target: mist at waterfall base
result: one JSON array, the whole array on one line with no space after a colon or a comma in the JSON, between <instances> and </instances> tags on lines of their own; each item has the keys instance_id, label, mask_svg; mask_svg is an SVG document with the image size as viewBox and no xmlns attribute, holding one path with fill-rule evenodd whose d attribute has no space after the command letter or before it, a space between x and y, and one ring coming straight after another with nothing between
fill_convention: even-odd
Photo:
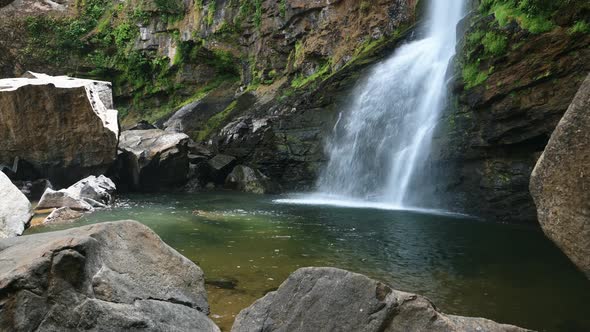
<instances>
[{"instance_id":1,"label":"mist at waterfall base","mask_svg":"<svg viewBox=\"0 0 590 332\"><path fill-rule=\"evenodd\" d=\"M374 67L366 79L356 87L349 108L341 113L326 148L329 160L318 181L317 193L278 200L282 203L330 205L384 209L398 209L427 211L436 206L436 195L431 194L436 180L426 166L431 149L432 137L446 100L447 70L456 48L456 26L463 15L464 0L432 0L429 7L429 17L425 26L426 37L402 46L388 59Z\"/></svg>"}]
</instances>

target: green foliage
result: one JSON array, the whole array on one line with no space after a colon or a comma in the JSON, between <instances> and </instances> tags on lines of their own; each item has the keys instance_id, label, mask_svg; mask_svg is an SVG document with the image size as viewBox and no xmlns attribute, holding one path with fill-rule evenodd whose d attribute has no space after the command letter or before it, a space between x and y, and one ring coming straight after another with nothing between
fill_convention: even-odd
<instances>
[{"instance_id":1,"label":"green foliage","mask_svg":"<svg viewBox=\"0 0 590 332\"><path fill-rule=\"evenodd\" d=\"M207 10L207 23L209 26L213 25L215 16L216 6L216 2L213 0L211 0L208 5Z\"/></svg>"},{"instance_id":2,"label":"green foliage","mask_svg":"<svg viewBox=\"0 0 590 332\"><path fill-rule=\"evenodd\" d=\"M260 28L262 21L262 0L254 0L255 9L254 18L255 27Z\"/></svg>"},{"instance_id":3,"label":"green foliage","mask_svg":"<svg viewBox=\"0 0 590 332\"><path fill-rule=\"evenodd\" d=\"M174 14L178 14L182 13L183 9L183 5L181 1L179 0L154 0L155 3L158 10L164 13Z\"/></svg>"},{"instance_id":4,"label":"green foliage","mask_svg":"<svg viewBox=\"0 0 590 332\"><path fill-rule=\"evenodd\" d=\"M495 56L502 55L506 51L507 45L507 37L498 34L492 31L488 31L482 39L482 43L486 52Z\"/></svg>"},{"instance_id":5,"label":"green foliage","mask_svg":"<svg viewBox=\"0 0 590 332\"><path fill-rule=\"evenodd\" d=\"M577 21L568 31L569 34L586 34L590 33L590 24L584 21Z\"/></svg>"},{"instance_id":6,"label":"green foliage","mask_svg":"<svg viewBox=\"0 0 590 332\"><path fill-rule=\"evenodd\" d=\"M138 34L138 30L137 26L132 25L126 22L119 25L114 29L112 33L117 47L124 48L127 44L130 41Z\"/></svg>"},{"instance_id":7,"label":"green foliage","mask_svg":"<svg viewBox=\"0 0 590 332\"><path fill-rule=\"evenodd\" d=\"M462 74L463 80L465 84L466 89L470 89L481 84L487 80L488 76L487 72L483 71L480 71L479 66L476 62L471 64L467 64L463 67Z\"/></svg>"},{"instance_id":8,"label":"green foliage","mask_svg":"<svg viewBox=\"0 0 590 332\"><path fill-rule=\"evenodd\" d=\"M283 19L286 18L287 2L287 0L281 0L279 6L279 10L280 14Z\"/></svg>"},{"instance_id":9,"label":"green foliage","mask_svg":"<svg viewBox=\"0 0 590 332\"><path fill-rule=\"evenodd\" d=\"M534 33L540 33L550 31L556 26L552 21L551 16L559 7L559 1L547 0L483 0L480 5L480 11L490 14L493 13L500 26L505 26L512 21L516 21L522 28Z\"/></svg>"}]
</instances>

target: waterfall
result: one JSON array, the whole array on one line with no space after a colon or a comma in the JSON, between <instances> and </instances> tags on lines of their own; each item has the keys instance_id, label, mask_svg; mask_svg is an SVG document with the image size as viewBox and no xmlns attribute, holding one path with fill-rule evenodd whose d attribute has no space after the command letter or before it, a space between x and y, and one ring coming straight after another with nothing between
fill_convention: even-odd
<instances>
[{"instance_id":1,"label":"waterfall","mask_svg":"<svg viewBox=\"0 0 590 332\"><path fill-rule=\"evenodd\" d=\"M349 107L343 111L327 147L329 161L318 181L319 196L358 201L367 201L386 204L396 207L425 207L421 198L420 187L415 183L429 183L429 174L420 171L431 151L432 136L443 109L446 91L446 72L456 47L456 26L463 15L464 0L431 0L425 38L403 45L388 59L374 67L366 79L357 86Z\"/></svg>"}]
</instances>

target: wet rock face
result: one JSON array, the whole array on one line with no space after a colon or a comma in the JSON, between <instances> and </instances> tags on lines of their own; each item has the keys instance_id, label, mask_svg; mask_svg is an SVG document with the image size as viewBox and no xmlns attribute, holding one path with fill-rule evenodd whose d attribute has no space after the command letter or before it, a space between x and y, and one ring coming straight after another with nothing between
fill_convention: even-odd
<instances>
[{"instance_id":1,"label":"wet rock face","mask_svg":"<svg viewBox=\"0 0 590 332\"><path fill-rule=\"evenodd\" d=\"M103 331L220 331L207 316L209 309L204 284L203 273L200 268L161 241L158 236L142 224L131 220L93 225L62 231L26 236L0 241L0 301L3 309L0 313L0 330L23 331L71 331L81 329Z\"/></svg>"},{"instance_id":2,"label":"wet rock face","mask_svg":"<svg viewBox=\"0 0 590 332\"><path fill-rule=\"evenodd\" d=\"M456 96L442 120L435 144L433 166L442 172L437 178L450 180L438 191L447 193L446 207L484 217L491 221L536 223L536 207L529 192L529 178L536 162L546 145L552 132L571 102L590 68L590 34L571 34L566 27L558 27L548 32L536 34L525 31L515 24L499 29L492 17L484 17L478 13L472 13L463 24L465 28L465 36L458 49L459 55L452 92ZM478 34L492 33L506 37L506 49L499 55L485 55L483 45L469 46L469 37ZM486 58L480 65L483 71L488 65L487 79L480 85L468 89L463 83L461 63L471 63L479 57Z\"/></svg>"},{"instance_id":3,"label":"wet rock face","mask_svg":"<svg viewBox=\"0 0 590 332\"><path fill-rule=\"evenodd\" d=\"M118 137L117 111L113 110L113 106L110 83L64 77L53 77L41 74L30 73L29 78L7 79L0 80L0 125L0 164L10 165L18 158L33 166L39 177L48 179L56 186L65 187L88 175L104 173L115 160Z\"/></svg>"},{"instance_id":4,"label":"wet rock face","mask_svg":"<svg viewBox=\"0 0 590 332\"><path fill-rule=\"evenodd\" d=\"M553 133L546 148L536 165L531 177L530 190L536 203L539 221L546 235L555 242L570 259L590 278L590 219L588 213L590 209L590 181L588 177L590 168L590 74L584 82L564 116Z\"/></svg>"},{"instance_id":5,"label":"wet rock face","mask_svg":"<svg viewBox=\"0 0 590 332\"><path fill-rule=\"evenodd\" d=\"M418 295L397 291L382 283L362 275L334 268L302 268L293 273L277 290L256 301L253 305L241 311L232 328L232 332L251 331L384 331L455 331L522 332L528 331L511 325L504 325L486 319L455 316L442 314L436 308L427 298Z\"/></svg>"},{"instance_id":6,"label":"wet rock face","mask_svg":"<svg viewBox=\"0 0 590 332\"><path fill-rule=\"evenodd\" d=\"M190 140L187 134L166 132L158 129L150 130L131 130L122 132L119 145L120 152L118 161L119 175L119 181L126 189L145 191L154 191L183 185L187 180L189 170L188 145Z\"/></svg>"},{"instance_id":7,"label":"wet rock face","mask_svg":"<svg viewBox=\"0 0 590 332\"><path fill-rule=\"evenodd\" d=\"M9 178L2 172L0 172L0 239L17 236L22 234L27 224L30 220L33 214L31 205L29 201L26 197L17 187L13 185Z\"/></svg>"},{"instance_id":8,"label":"wet rock face","mask_svg":"<svg viewBox=\"0 0 590 332\"><path fill-rule=\"evenodd\" d=\"M225 179L225 188L258 194L273 193L273 186L269 178L267 177L259 171L243 165L237 165Z\"/></svg>"}]
</instances>

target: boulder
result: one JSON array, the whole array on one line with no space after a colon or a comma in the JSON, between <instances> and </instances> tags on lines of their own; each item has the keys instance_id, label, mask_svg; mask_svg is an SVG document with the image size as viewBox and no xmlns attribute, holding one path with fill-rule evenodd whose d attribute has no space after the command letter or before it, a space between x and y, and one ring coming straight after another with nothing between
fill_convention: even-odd
<instances>
[{"instance_id":1,"label":"boulder","mask_svg":"<svg viewBox=\"0 0 590 332\"><path fill-rule=\"evenodd\" d=\"M114 201L112 196L116 189L115 185L112 180L102 175L99 176L91 176L79 181L68 188L57 191L48 188L43 194L36 208L37 210L54 208L67 207L73 210L84 211L91 211L95 208L105 208Z\"/></svg>"},{"instance_id":2,"label":"boulder","mask_svg":"<svg viewBox=\"0 0 590 332\"><path fill-rule=\"evenodd\" d=\"M210 179L218 183L224 183L225 179L229 174L232 170L236 162L236 158L232 156L221 154L219 154L214 157L208 161L211 173Z\"/></svg>"},{"instance_id":3,"label":"boulder","mask_svg":"<svg viewBox=\"0 0 590 332\"><path fill-rule=\"evenodd\" d=\"M590 176L590 74L582 85L567 111L553 133L531 176L530 191L537 207L538 219L546 235L590 278Z\"/></svg>"},{"instance_id":4,"label":"boulder","mask_svg":"<svg viewBox=\"0 0 590 332\"><path fill-rule=\"evenodd\" d=\"M88 175L104 173L116 159L116 151L118 136L118 128L117 111L112 109L113 103L110 83L60 76L56 77L29 72L27 77L0 80L0 119L0 164L11 165L17 158L33 166L39 177L46 178L59 187L65 187Z\"/></svg>"},{"instance_id":5,"label":"boulder","mask_svg":"<svg viewBox=\"0 0 590 332\"><path fill-rule=\"evenodd\" d=\"M72 222L78 219L83 216L83 212L76 211L68 207L62 207L52 211L43 221L43 224L50 224L61 223Z\"/></svg>"},{"instance_id":6,"label":"boulder","mask_svg":"<svg viewBox=\"0 0 590 332\"><path fill-rule=\"evenodd\" d=\"M161 241L159 237L147 227L135 221L121 221L98 224L61 231L31 235L0 241L0 305L0 330L21 331L75 331L80 330L107 331L220 331L207 316L209 310L202 269Z\"/></svg>"},{"instance_id":7,"label":"boulder","mask_svg":"<svg viewBox=\"0 0 590 332\"><path fill-rule=\"evenodd\" d=\"M21 191L17 187L13 185L9 178L2 172L0 172L0 238L7 238L21 235L33 215L31 205L29 201Z\"/></svg>"},{"instance_id":8,"label":"boulder","mask_svg":"<svg viewBox=\"0 0 590 332\"><path fill-rule=\"evenodd\" d=\"M249 307L241 311L233 325L232 332L251 331L288 331L292 332L323 331L402 331L406 332L447 331L525 332L526 330L510 325L499 324L487 319L463 317L443 314L425 297L395 290L380 282L358 274L334 268L303 268L294 272L276 291L269 293Z\"/></svg>"},{"instance_id":9,"label":"boulder","mask_svg":"<svg viewBox=\"0 0 590 332\"><path fill-rule=\"evenodd\" d=\"M204 97L186 105L177 110L167 121L163 123L163 127L166 131L177 132L192 133L197 131L204 130L203 126L209 118L224 111L231 104L234 99L234 95L235 87L230 83L225 83L209 93Z\"/></svg>"},{"instance_id":10,"label":"boulder","mask_svg":"<svg viewBox=\"0 0 590 332\"><path fill-rule=\"evenodd\" d=\"M270 179L259 171L243 165L237 165L227 177L225 181L225 188L258 194L263 194L271 192L271 186Z\"/></svg>"},{"instance_id":11,"label":"boulder","mask_svg":"<svg viewBox=\"0 0 590 332\"><path fill-rule=\"evenodd\" d=\"M98 202L104 205L110 205L113 201L113 195L116 191L116 187L112 180L103 175L97 176L91 176L79 181L67 189L71 193L75 196L80 197L85 200L89 199L93 201Z\"/></svg>"},{"instance_id":12,"label":"boulder","mask_svg":"<svg viewBox=\"0 0 590 332\"><path fill-rule=\"evenodd\" d=\"M189 137L181 133L172 133L157 129L150 130L139 130L125 131L121 134L119 146L121 152L119 156L120 160L120 180L132 190L151 191L183 185L187 180L189 170L188 149Z\"/></svg>"},{"instance_id":13,"label":"boulder","mask_svg":"<svg viewBox=\"0 0 590 332\"><path fill-rule=\"evenodd\" d=\"M37 210L41 210L48 209L64 207L79 211L93 211L94 209L92 205L81 198L68 191L68 189L62 189L58 191L48 188L44 193L38 203L36 207Z\"/></svg>"}]
</instances>

